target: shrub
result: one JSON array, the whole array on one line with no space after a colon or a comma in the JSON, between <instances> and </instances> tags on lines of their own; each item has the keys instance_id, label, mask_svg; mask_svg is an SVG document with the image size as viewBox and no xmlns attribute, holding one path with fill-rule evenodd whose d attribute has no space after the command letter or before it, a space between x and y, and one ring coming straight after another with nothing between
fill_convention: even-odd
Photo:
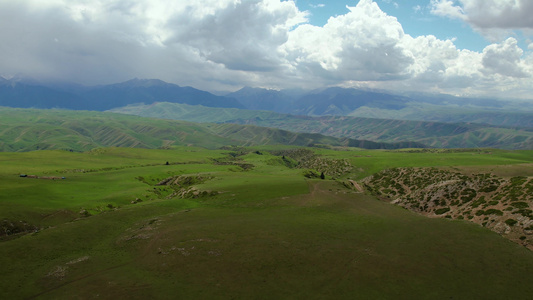
<instances>
[{"instance_id":1,"label":"shrub","mask_svg":"<svg viewBox=\"0 0 533 300\"><path fill-rule=\"evenodd\" d=\"M445 207L447 208L442 208L435 210L435 214L440 215L441 215L451 210L449 209L451 208Z\"/></svg>"},{"instance_id":2,"label":"shrub","mask_svg":"<svg viewBox=\"0 0 533 300\"><path fill-rule=\"evenodd\" d=\"M482 204L485 204L486 202L485 197L483 196L473 202L472 205L473 208L475 208Z\"/></svg>"},{"instance_id":3,"label":"shrub","mask_svg":"<svg viewBox=\"0 0 533 300\"><path fill-rule=\"evenodd\" d=\"M487 215L494 215L503 216L503 212L497 209L490 209L486 210L484 214Z\"/></svg>"},{"instance_id":4,"label":"shrub","mask_svg":"<svg viewBox=\"0 0 533 300\"><path fill-rule=\"evenodd\" d=\"M513 202L512 204L511 202L511 206L512 206L516 208L528 208L529 206L529 204L525 202Z\"/></svg>"},{"instance_id":5,"label":"shrub","mask_svg":"<svg viewBox=\"0 0 533 300\"><path fill-rule=\"evenodd\" d=\"M511 182L512 186L521 186L523 184L527 181L527 177L522 176L519 176L511 178Z\"/></svg>"},{"instance_id":6,"label":"shrub","mask_svg":"<svg viewBox=\"0 0 533 300\"><path fill-rule=\"evenodd\" d=\"M303 176L307 178L317 178L320 176L317 173L311 170L308 170L303 172Z\"/></svg>"},{"instance_id":7,"label":"shrub","mask_svg":"<svg viewBox=\"0 0 533 300\"><path fill-rule=\"evenodd\" d=\"M513 226L517 223L519 222L513 219L507 219L505 222L506 224L510 226Z\"/></svg>"},{"instance_id":8,"label":"shrub","mask_svg":"<svg viewBox=\"0 0 533 300\"><path fill-rule=\"evenodd\" d=\"M491 192L496 191L498 187L497 185L489 185L487 186L486 186L480 189L480 192L490 193Z\"/></svg>"},{"instance_id":9,"label":"shrub","mask_svg":"<svg viewBox=\"0 0 533 300\"><path fill-rule=\"evenodd\" d=\"M530 217L533 212L533 210L529 209L519 209L516 213L522 214L521 215L526 217Z\"/></svg>"},{"instance_id":10,"label":"shrub","mask_svg":"<svg viewBox=\"0 0 533 300\"><path fill-rule=\"evenodd\" d=\"M471 201L477 196L477 192L473 189L468 188L464 190L461 193L462 196L461 199L464 203Z\"/></svg>"}]
</instances>

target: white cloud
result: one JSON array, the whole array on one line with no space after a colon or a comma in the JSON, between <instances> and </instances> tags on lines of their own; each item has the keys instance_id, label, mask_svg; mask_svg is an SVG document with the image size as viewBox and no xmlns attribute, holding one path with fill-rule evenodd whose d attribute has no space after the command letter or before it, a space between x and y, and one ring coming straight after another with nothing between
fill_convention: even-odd
<instances>
[{"instance_id":1,"label":"white cloud","mask_svg":"<svg viewBox=\"0 0 533 300\"><path fill-rule=\"evenodd\" d=\"M361 0L345 14L330 18L325 26L319 27L306 23L307 13L299 11L294 2L275 0L214 0L192 1L136 0L18 0L14 1L0 1L0 69L3 74L24 74L38 78L74 81L87 84L119 82L135 77L146 78L157 78L183 85L190 85L205 89L234 89L244 85L278 88L297 87L314 88L330 85L357 86L364 85L381 88L447 92L457 94L492 94L503 91L523 95L531 95L533 56L519 48L514 38L488 46L482 53L456 49L453 40L440 40L433 36L412 37L406 34L397 19L384 13L373 0ZM461 6L445 0L433 0L434 13L466 19L472 16L466 0L461 1Z\"/></svg>"},{"instance_id":2,"label":"white cloud","mask_svg":"<svg viewBox=\"0 0 533 300\"><path fill-rule=\"evenodd\" d=\"M330 18L324 27L318 27L310 25L303 25L290 32L288 41L283 47L290 64L304 73L322 73L326 78L334 80L384 80L406 76L406 67L412 63L412 58L405 54L397 45L404 35L403 29L394 17L389 16L380 10L376 3L369 0L361 0L356 7L348 7L350 12L344 15Z\"/></svg>"},{"instance_id":3,"label":"white cloud","mask_svg":"<svg viewBox=\"0 0 533 300\"><path fill-rule=\"evenodd\" d=\"M89 84L121 81L134 77L154 77L179 83L197 85L253 79L258 76L246 72L275 70L281 66L277 48L287 40L289 30L300 23L306 21L306 13L299 11L292 1L264 0L247 1L231 0L207 0L199 2L152 0L125 1L121 0L97 0L88 2L83 0L57 0L53 1L21 0L0 2L0 40L0 51L5 54L0 59L0 68L6 73L23 73L36 77L65 80L72 80Z\"/></svg>"},{"instance_id":4,"label":"white cloud","mask_svg":"<svg viewBox=\"0 0 533 300\"><path fill-rule=\"evenodd\" d=\"M431 13L436 15L450 17L450 18L465 19L465 14L462 7L458 5L456 5L454 1L450 0L431 0Z\"/></svg>"},{"instance_id":5,"label":"white cloud","mask_svg":"<svg viewBox=\"0 0 533 300\"><path fill-rule=\"evenodd\" d=\"M493 44L486 47L483 51L483 56L482 61L483 67L482 71L487 74L498 74L511 77L521 78L530 76L530 74L526 73L524 63L521 59L523 54L523 50L517 46L517 41L513 38L509 38L500 44Z\"/></svg>"},{"instance_id":6,"label":"white cloud","mask_svg":"<svg viewBox=\"0 0 533 300\"><path fill-rule=\"evenodd\" d=\"M533 1L529 0L460 0L456 1L448 0L431 0L431 12L436 15L464 20L466 22L492 40L501 40L501 38L508 35L510 30L516 29L525 30L529 30L533 29Z\"/></svg>"},{"instance_id":7,"label":"white cloud","mask_svg":"<svg viewBox=\"0 0 533 300\"><path fill-rule=\"evenodd\" d=\"M276 69L279 59L278 47L287 41L289 30L296 25L306 21L304 13L299 12L293 2L282 2L269 0L260 2L248 1L228 3L227 7L221 7L214 13L198 13L197 10L204 10L203 6L192 7L173 16L169 21L167 26L175 32L165 41L165 45L180 44L187 45L196 49L200 55L215 63L220 63L232 70L257 71L265 71Z\"/></svg>"}]
</instances>

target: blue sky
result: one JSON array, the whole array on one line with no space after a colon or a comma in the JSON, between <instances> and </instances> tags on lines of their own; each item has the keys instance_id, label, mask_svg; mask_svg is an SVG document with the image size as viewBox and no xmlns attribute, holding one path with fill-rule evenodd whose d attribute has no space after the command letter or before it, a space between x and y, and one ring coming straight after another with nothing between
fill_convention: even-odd
<instances>
[{"instance_id":1,"label":"blue sky","mask_svg":"<svg viewBox=\"0 0 533 300\"><path fill-rule=\"evenodd\" d=\"M0 0L0 77L23 76L45 81L73 82L88 85L116 83L134 78L155 78L180 85L215 91L233 91L246 86L276 89L295 88L309 89L333 86L380 89L395 91L419 91L468 96L492 96L506 98L533 98L533 0L230 0L16 0Z\"/></svg>"}]
</instances>

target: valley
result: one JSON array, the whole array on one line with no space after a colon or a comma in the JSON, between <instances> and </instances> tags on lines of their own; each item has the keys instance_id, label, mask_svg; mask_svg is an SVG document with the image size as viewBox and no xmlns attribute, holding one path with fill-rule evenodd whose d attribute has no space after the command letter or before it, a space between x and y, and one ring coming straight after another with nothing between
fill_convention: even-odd
<instances>
[{"instance_id":1,"label":"valley","mask_svg":"<svg viewBox=\"0 0 533 300\"><path fill-rule=\"evenodd\" d=\"M527 298L533 291L528 283L533 279L533 229L531 189L533 146L530 112L512 113L492 102L463 106L434 99L422 105L405 97L342 89L326 89L307 94L277 92L246 88L230 97L216 96L154 80L134 80L120 84L81 90L73 89L80 98L73 103L82 103L95 94L95 106L32 108L0 107L0 262L7 271L0 275L0 298L11 299L129 298L134 299L194 298L223 299L246 298L288 298L395 298L399 295L411 298ZM184 96L172 103L155 101L177 93ZM342 105L355 97L364 97L347 106ZM110 103L113 97L123 99L122 103ZM333 100L326 108L320 99ZM374 95L382 100L368 103Z\"/></svg>"},{"instance_id":2,"label":"valley","mask_svg":"<svg viewBox=\"0 0 533 300\"><path fill-rule=\"evenodd\" d=\"M145 299L273 299L368 300L533 299L533 69L533 1L427 0L305 0L131 1L53 0L0 1L0 271L0 300Z\"/></svg>"}]
</instances>

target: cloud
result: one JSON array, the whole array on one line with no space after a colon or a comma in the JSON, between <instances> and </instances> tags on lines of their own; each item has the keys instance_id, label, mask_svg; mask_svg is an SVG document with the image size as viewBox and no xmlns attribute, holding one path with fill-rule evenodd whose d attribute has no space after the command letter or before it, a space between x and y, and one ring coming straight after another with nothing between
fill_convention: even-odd
<instances>
[{"instance_id":1,"label":"cloud","mask_svg":"<svg viewBox=\"0 0 533 300\"><path fill-rule=\"evenodd\" d=\"M227 69L249 71L270 71L278 67L279 55L277 48L288 40L288 33L291 28L306 21L305 14L298 11L293 2L282 2L269 0L260 2L254 1L248 1L228 3L227 7L222 7L214 13L201 13L197 10L204 10L203 6L192 7L174 15L169 21L166 27L173 30L173 34L165 41L166 45L183 44L196 49L201 56L212 62L223 64Z\"/></svg>"},{"instance_id":2,"label":"cloud","mask_svg":"<svg viewBox=\"0 0 533 300\"><path fill-rule=\"evenodd\" d=\"M211 0L196 2L153 0L137 0L133 1L115 0L104 1L64 0L46 1L30 0L0 2L1 49L0 67L4 73L20 73L42 78L61 80L71 80L88 84L122 81L134 77L154 77L175 82L198 85L216 81L223 82L231 78L236 80L258 77L244 72L261 72L277 70L281 65L277 48L287 40L290 29L306 20L306 13L299 11L292 1L265 0L261 1Z\"/></svg>"},{"instance_id":3,"label":"cloud","mask_svg":"<svg viewBox=\"0 0 533 300\"><path fill-rule=\"evenodd\" d=\"M431 13L436 15L465 20L466 17L462 7L455 4L455 2L450 0L431 0Z\"/></svg>"},{"instance_id":4,"label":"cloud","mask_svg":"<svg viewBox=\"0 0 533 300\"><path fill-rule=\"evenodd\" d=\"M529 30L533 29L533 1L527 0L461 0L457 1L447 0L431 0L431 12L436 15L463 20L469 24L474 28L493 40L498 40L507 35L509 30L517 29L524 30Z\"/></svg>"},{"instance_id":5,"label":"cloud","mask_svg":"<svg viewBox=\"0 0 533 300\"><path fill-rule=\"evenodd\" d=\"M513 38L509 38L500 44L493 44L486 47L483 51L483 56L482 61L483 67L482 71L486 74L498 74L511 77L521 78L531 76L525 70L524 63L520 60L523 54L523 50L517 46L517 41Z\"/></svg>"},{"instance_id":6,"label":"cloud","mask_svg":"<svg viewBox=\"0 0 533 300\"><path fill-rule=\"evenodd\" d=\"M520 49L514 38L490 45L482 52L456 49L453 40L440 40L431 35L414 37L406 34L397 19L383 12L375 1L367 0L353 1L356 6L349 6L346 14L332 17L321 27L307 23L307 12L301 12L293 1L267 0L207 0L201 1L119 0L19 0L15 1L0 1L0 54L0 71L6 75L22 74L39 79L72 81L87 84L102 84L123 81L134 77L153 78L204 89L235 89L245 85L275 88L303 87L312 88L337 85L348 86L368 86L377 88L432 91L462 94L477 94L512 91L516 94L529 95L531 90L530 74L533 68L533 57ZM434 1L440 12L448 11L447 16L455 14L460 18L470 17L465 0L460 7L450 1Z\"/></svg>"},{"instance_id":7,"label":"cloud","mask_svg":"<svg viewBox=\"0 0 533 300\"><path fill-rule=\"evenodd\" d=\"M303 73L320 73L328 79L337 80L386 80L406 76L406 67L412 63L412 58L405 54L397 45L404 35L403 29L394 17L389 16L380 10L376 3L369 0L362 0L354 7L348 7L349 13L339 16L330 18L324 27L313 26L308 24L299 26L289 33L289 40L282 47L287 55L288 63Z\"/></svg>"}]
</instances>

